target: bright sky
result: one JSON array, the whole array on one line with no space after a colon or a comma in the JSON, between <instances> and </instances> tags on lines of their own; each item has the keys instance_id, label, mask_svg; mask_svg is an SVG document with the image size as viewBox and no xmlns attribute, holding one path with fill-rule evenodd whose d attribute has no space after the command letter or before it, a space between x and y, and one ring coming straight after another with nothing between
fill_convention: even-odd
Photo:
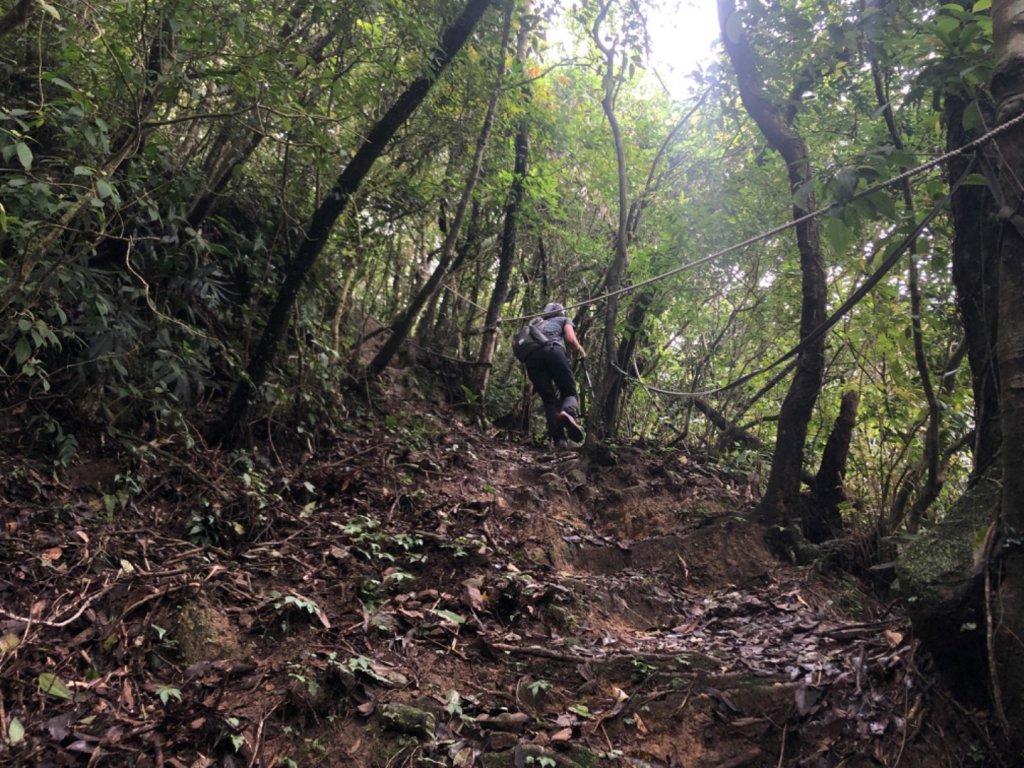
<instances>
[{"instance_id":1,"label":"bright sky","mask_svg":"<svg viewBox=\"0 0 1024 768\"><path fill-rule=\"evenodd\" d=\"M701 63L707 63L713 57L719 32L716 0L640 0L647 16L649 33L651 38L651 65L672 97L680 100L686 97L692 86L688 76ZM562 48L563 52L571 50L574 44L588 46L588 42L571 40L562 22L557 21L545 31L548 42ZM563 6L561 13L569 13Z\"/></svg>"},{"instance_id":2,"label":"bright sky","mask_svg":"<svg viewBox=\"0 0 1024 768\"><path fill-rule=\"evenodd\" d=\"M687 76L701 62L706 62L713 56L713 45L719 34L716 0L678 0L678 10L674 12L664 12L649 18L649 32L652 38L652 64L673 97L681 98L687 89Z\"/></svg>"}]
</instances>

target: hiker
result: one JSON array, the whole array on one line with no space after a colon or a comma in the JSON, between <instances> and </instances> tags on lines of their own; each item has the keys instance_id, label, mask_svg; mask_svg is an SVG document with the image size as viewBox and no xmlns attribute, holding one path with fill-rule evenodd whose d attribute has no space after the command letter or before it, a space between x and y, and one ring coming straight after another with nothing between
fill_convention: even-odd
<instances>
[{"instance_id":1,"label":"hiker","mask_svg":"<svg viewBox=\"0 0 1024 768\"><path fill-rule=\"evenodd\" d=\"M534 390L541 398L544 404L548 435L557 449L567 448L566 434L575 442L583 441L583 433L577 422L577 391L575 379L566 352L566 345L575 350L582 360L587 356L575 333L573 322L565 316L565 307L559 303L548 303L543 310L542 318L537 324L547 339L547 343L530 353L523 362Z\"/></svg>"}]
</instances>

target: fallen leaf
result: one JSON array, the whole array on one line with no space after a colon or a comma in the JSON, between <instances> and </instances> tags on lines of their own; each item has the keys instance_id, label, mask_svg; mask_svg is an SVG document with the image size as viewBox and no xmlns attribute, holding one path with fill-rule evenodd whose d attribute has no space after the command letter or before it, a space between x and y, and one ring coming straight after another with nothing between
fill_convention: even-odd
<instances>
[{"instance_id":1,"label":"fallen leaf","mask_svg":"<svg viewBox=\"0 0 1024 768\"><path fill-rule=\"evenodd\" d=\"M902 633L886 629L884 633L885 638L891 648L895 648L903 642L904 636Z\"/></svg>"},{"instance_id":2,"label":"fallen leaf","mask_svg":"<svg viewBox=\"0 0 1024 768\"><path fill-rule=\"evenodd\" d=\"M569 742L572 737L572 728L564 728L550 735L550 739L552 743L562 743Z\"/></svg>"},{"instance_id":3,"label":"fallen leaf","mask_svg":"<svg viewBox=\"0 0 1024 768\"><path fill-rule=\"evenodd\" d=\"M643 721L638 713L633 713L633 718L635 722L638 732L644 735L649 735L649 730Z\"/></svg>"},{"instance_id":4,"label":"fallen leaf","mask_svg":"<svg viewBox=\"0 0 1024 768\"><path fill-rule=\"evenodd\" d=\"M466 619L460 615L451 611L440 609L432 609L430 612L447 622L453 624L458 625L465 624Z\"/></svg>"},{"instance_id":5,"label":"fallen leaf","mask_svg":"<svg viewBox=\"0 0 1024 768\"><path fill-rule=\"evenodd\" d=\"M479 589L470 585L466 586L464 601L474 610L482 611L485 606L485 601Z\"/></svg>"},{"instance_id":6,"label":"fallen leaf","mask_svg":"<svg viewBox=\"0 0 1024 768\"><path fill-rule=\"evenodd\" d=\"M8 633L0 637L0 657L16 649L20 643L20 638L16 635L12 633Z\"/></svg>"},{"instance_id":7,"label":"fallen leaf","mask_svg":"<svg viewBox=\"0 0 1024 768\"><path fill-rule=\"evenodd\" d=\"M50 735L51 739L57 742L62 742L68 737L72 723L74 722L74 713L69 712L51 718L46 721L45 726Z\"/></svg>"},{"instance_id":8,"label":"fallen leaf","mask_svg":"<svg viewBox=\"0 0 1024 768\"><path fill-rule=\"evenodd\" d=\"M53 697L68 700L73 699L73 694L66 684L58 677L54 673L44 672L39 675L38 680L39 689L44 693Z\"/></svg>"},{"instance_id":9,"label":"fallen leaf","mask_svg":"<svg viewBox=\"0 0 1024 768\"><path fill-rule=\"evenodd\" d=\"M63 553L61 547L53 547L53 548L46 550L41 553L41 556L44 561L51 562L57 561L62 557Z\"/></svg>"},{"instance_id":10,"label":"fallen leaf","mask_svg":"<svg viewBox=\"0 0 1024 768\"><path fill-rule=\"evenodd\" d=\"M25 733L24 727L18 718L14 717L11 720L8 726L8 739L11 745L12 746L16 745L24 739Z\"/></svg>"}]
</instances>

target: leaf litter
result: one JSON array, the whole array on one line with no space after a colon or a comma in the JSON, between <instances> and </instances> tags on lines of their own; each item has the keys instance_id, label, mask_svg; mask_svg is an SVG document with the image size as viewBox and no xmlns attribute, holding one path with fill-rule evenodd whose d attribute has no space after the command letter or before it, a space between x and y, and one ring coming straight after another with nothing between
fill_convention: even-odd
<instances>
[{"instance_id":1,"label":"leaf litter","mask_svg":"<svg viewBox=\"0 0 1024 768\"><path fill-rule=\"evenodd\" d=\"M2 455L4 516L0 546L0 765L265 766L531 765L734 766L963 766L980 747L971 730L980 720L951 702L917 646L900 605L881 602L849 578L778 562L765 549L762 530L742 517L754 499L748 481L696 456L619 446L616 466L591 466L582 455L549 454L500 433L482 433L441 408L407 406L385 426L365 418L303 461L273 465L252 456L183 451L173 463L154 453L97 456L62 475L18 455ZM118 496L118 477L132 477L133 493Z\"/></svg>"}]
</instances>

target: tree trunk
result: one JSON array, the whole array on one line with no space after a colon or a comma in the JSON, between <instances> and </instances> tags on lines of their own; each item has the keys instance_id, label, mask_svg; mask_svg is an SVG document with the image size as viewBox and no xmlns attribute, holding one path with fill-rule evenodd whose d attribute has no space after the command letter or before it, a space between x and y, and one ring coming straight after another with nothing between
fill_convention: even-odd
<instances>
[{"instance_id":1,"label":"tree trunk","mask_svg":"<svg viewBox=\"0 0 1024 768\"><path fill-rule=\"evenodd\" d=\"M603 0L599 13L591 29L591 37L604 59L602 108L611 130L616 161L618 204L618 219L615 233L613 258L606 273L605 290L613 294L621 288L628 262L628 183L624 145L615 110L615 105L620 75L616 73L616 59L618 55L615 43L605 43L601 36L601 27L612 5L611 0ZM612 295L606 300L605 307L603 337L603 352L606 363L595 393L595 406L587 413L588 429L587 443L612 435L614 429L621 375L613 366L617 359L616 330L619 302L619 295Z\"/></svg>"},{"instance_id":2,"label":"tree trunk","mask_svg":"<svg viewBox=\"0 0 1024 768\"><path fill-rule=\"evenodd\" d=\"M416 294L410 303L391 325L391 334L367 367L367 374L370 379L378 378L383 372L409 334L422 307L438 289L457 253L456 248L473 192L479 179L487 146L494 121L505 72L505 53L510 31L510 9L506 13L498 55L499 64L495 85L476 144L475 151L456 213L449 227L438 262L431 276Z\"/></svg>"},{"instance_id":3,"label":"tree trunk","mask_svg":"<svg viewBox=\"0 0 1024 768\"><path fill-rule=\"evenodd\" d=\"M508 297L510 286L510 280L515 261L519 223L529 162L529 122L525 114L519 120L514 141L514 159L513 174L506 206L498 260L498 268L493 289L487 308L482 339L477 359L478 365L471 375L470 387L478 396L483 397L490 377L499 330L498 324L504 304ZM529 37L529 29L525 17L531 12L531 0L525 0L522 10L523 18L517 36L516 58L521 68L525 70ZM521 89L524 106L529 104L531 92L527 85Z\"/></svg>"},{"instance_id":4,"label":"tree trunk","mask_svg":"<svg viewBox=\"0 0 1024 768\"><path fill-rule=\"evenodd\" d=\"M281 340L285 335L291 311L305 278L315 263L340 215L345 211L362 182L397 131L421 104L434 83L460 50L489 6L491 0L469 0L460 15L445 31L439 47L430 58L424 75L412 82L380 120L369 131L366 139L341 173L323 202L312 216L306 231L306 237L287 266L277 299L269 315L262 335L250 359L246 373L239 381L221 419L215 426L211 437L215 443L228 441L242 422L252 395L264 382Z\"/></svg>"},{"instance_id":5,"label":"tree trunk","mask_svg":"<svg viewBox=\"0 0 1024 768\"><path fill-rule=\"evenodd\" d=\"M37 0L18 0L18 2L0 17L0 37L10 32L19 25L25 23L37 4Z\"/></svg>"},{"instance_id":6,"label":"tree trunk","mask_svg":"<svg viewBox=\"0 0 1024 768\"><path fill-rule=\"evenodd\" d=\"M804 447L809 422L820 390L824 367L824 337L823 333L799 353L794 377L781 409L772 464L765 494L754 513L756 518L768 523L786 523L798 506ZM771 147L780 153L786 163L791 193L795 194L812 179L807 146L802 138L783 118L783 109L767 100L751 46L741 26L736 24L737 34L729 21L736 13L735 0L718 0L719 21L725 48L733 64L744 106L757 124ZM820 248L817 220L811 219L796 226L796 233L802 274L802 302L799 332L801 340L810 335L825 319L826 295L824 266ZM796 219L815 207L813 195L802 197L804 205L794 204L793 214Z\"/></svg>"},{"instance_id":7,"label":"tree trunk","mask_svg":"<svg viewBox=\"0 0 1024 768\"><path fill-rule=\"evenodd\" d=\"M998 264L995 241L998 228L994 220L990 194L984 186L962 185L951 197L951 214L953 226L952 277L956 290L957 304L967 343L974 399L974 419L976 424L972 478L977 480L996 459L1001 441L1000 413L995 353L997 327L996 299L998 287ZM947 128L947 149L953 151L978 137L973 133L968 133L963 126L963 116L970 103L958 95L947 97L944 107L944 123ZM949 179L961 178L971 160L964 156L955 156L949 162Z\"/></svg>"},{"instance_id":8,"label":"tree trunk","mask_svg":"<svg viewBox=\"0 0 1024 768\"><path fill-rule=\"evenodd\" d=\"M999 137L999 189L994 190L1000 206L998 301L998 330L996 350L998 366L1002 445L1002 485L1001 508L1003 529L1011 539L1018 538L1024 530L1024 311L1024 218L1021 214L1022 199L1019 180L1024 172L1024 128L1018 125ZM1009 554L1004 563L1005 576L993 608L997 613L995 647L998 674L993 682L997 715L1007 724L1014 758L1024 757L1024 551L1018 543L1009 547ZM1024 29L1019 22L1020 5L1012 0L997 0L993 4L993 23L995 60L991 88L996 105L997 125L1020 115L1024 101Z\"/></svg>"},{"instance_id":9,"label":"tree trunk","mask_svg":"<svg viewBox=\"0 0 1024 768\"><path fill-rule=\"evenodd\" d=\"M839 506L845 499L844 482L850 445L855 425L860 396L858 391L850 390L842 396L839 415L827 440L819 469L814 481L814 491L815 503L806 509L803 523L804 535L812 542L819 543L835 537L842 528L842 518Z\"/></svg>"},{"instance_id":10,"label":"tree trunk","mask_svg":"<svg viewBox=\"0 0 1024 768\"><path fill-rule=\"evenodd\" d=\"M653 290L646 290L635 296L626 316L626 326L617 347L616 356L606 370L602 388L602 400L594 404L603 410L601 423L605 425L608 435L617 434L621 401L626 390L627 377L624 371L630 371L631 362L638 348L647 340L642 328L648 310L655 297Z\"/></svg>"}]
</instances>

